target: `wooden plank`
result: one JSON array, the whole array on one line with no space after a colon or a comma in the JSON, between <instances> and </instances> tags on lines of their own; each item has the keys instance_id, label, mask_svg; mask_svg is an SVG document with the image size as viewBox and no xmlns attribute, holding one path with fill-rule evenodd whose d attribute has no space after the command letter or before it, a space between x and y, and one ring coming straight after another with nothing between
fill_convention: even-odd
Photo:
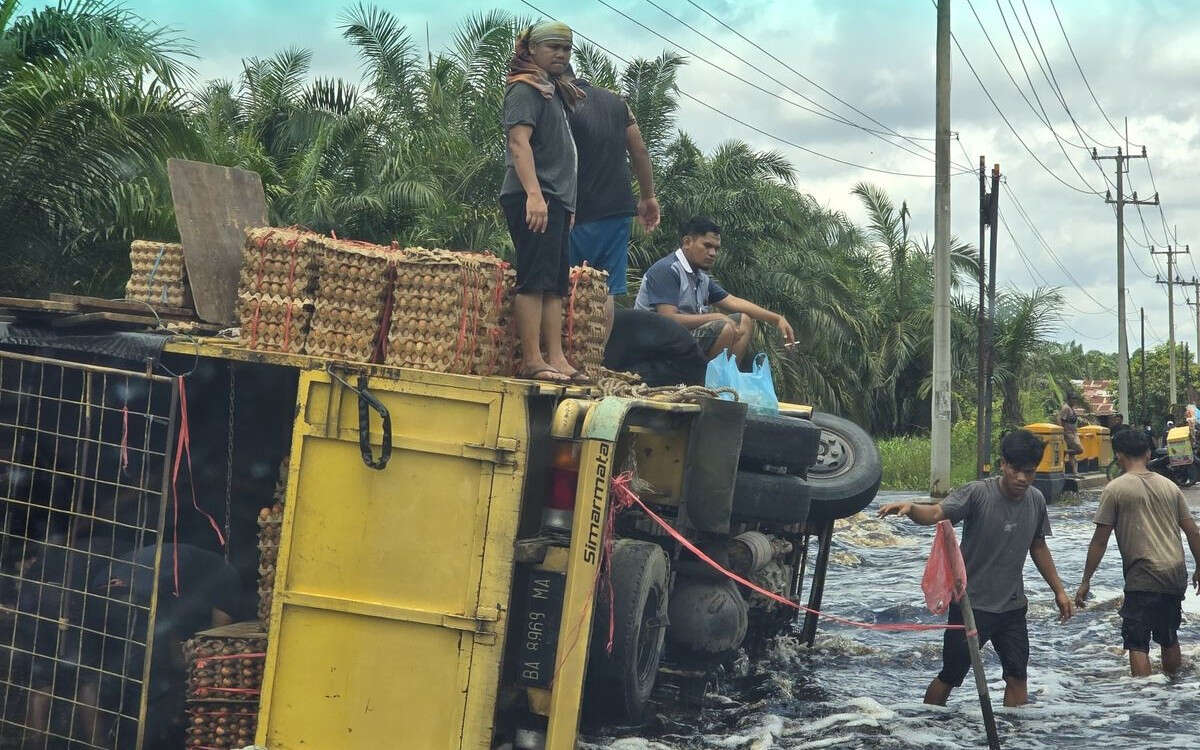
<instances>
[{"instance_id":1,"label":"wooden plank","mask_svg":"<svg viewBox=\"0 0 1200 750\"><path fill-rule=\"evenodd\" d=\"M55 314L74 313L80 310L75 304L64 301L19 298L9 297L0 297L0 308L10 310L19 316L26 313L43 314Z\"/></svg>"},{"instance_id":2,"label":"wooden plank","mask_svg":"<svg viewBox=\"0 0 1200 750\"><path fill-rule=\"evenodd\" d=\"M151 316L137 316L120 313L106 312L92 312L81 314L64 316L53 319L50 324L56 328L77 328L100 327L129 330L136 329L157 327L157 321Z\"/></svg>"},{"instance_id":3,"label":"wooden plank","mask_svg":"<svg viewBox=\"0 0 1200 750\"><path fill-rule=\"evenodd\" d=\"M147 303L131 300L109 300L100 298L60 293L50 293L50 300L74 304L80 311L115 312L150 316L150 311ZM161 318L177 318L187 320L193 320L196 316L195 311L187 308L180 308L151 304L154 310Z\"/></svg>"},{"instance_id":4,"label":"wooden plank","mask_svg":"<svg viewBox=\"0 0 1200 750\"><path fill-rule=\"evenodd\" d=\"M168 159L168 172L175 211L197 315L204 321L226 325L236 325L236 298L245 228L268 225L265 197L259 175L250 171L178 159Z\"/></svg>"}]
</instances>

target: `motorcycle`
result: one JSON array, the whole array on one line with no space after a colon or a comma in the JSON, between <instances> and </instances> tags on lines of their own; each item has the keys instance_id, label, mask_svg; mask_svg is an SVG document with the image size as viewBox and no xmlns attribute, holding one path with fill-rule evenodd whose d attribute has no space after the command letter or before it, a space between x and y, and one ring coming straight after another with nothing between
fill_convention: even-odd
<instances>
[{"instance_id":1,"label":"motorcycle","mask_svg":"<svg viewBox=\"0 0 1200 750\"><path fill-rule=\"evenodd\" d=\"M1171 480L1181 487L1189 487L1200 481L1200 463L1194 450L1182 452L1165 448L1159 448L1154 451L1152 459L1147 463L1147 468Z\"/></svg>"}]
</instances>

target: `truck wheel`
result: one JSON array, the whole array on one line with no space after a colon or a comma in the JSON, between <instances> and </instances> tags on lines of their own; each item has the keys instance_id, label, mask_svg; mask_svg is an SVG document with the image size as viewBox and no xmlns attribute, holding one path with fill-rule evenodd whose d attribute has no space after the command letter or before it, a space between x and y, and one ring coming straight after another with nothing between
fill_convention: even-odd
<instances>
[{"instance_id":1,"label":"truck wheel","mask_svg":"<svg viewBox=\"0 0 1200 750\"><path fill-rule=\"evenodd\" d=\"M789 474L803 475L817 459L821 435L820 430L807 419L789 416L748 413L746 417L739 466L744 469L755 471L782 469Z\"/></svg>"},{"instance_id":2,"label":"truck wheel","mask_svg":"<svg viewBox=\"0 0 1200 750\"><path fill-rule=\"evenodd\" d=\"M641 721L654 686L662 654L667 623L669 562L662 548L653 543L619 538L614 544L611 565L613 604L613 649L610 656L606 650L609 628L609 598L599 586L593 626L592 653L589 671L589 697L598 713L617 720L636 723Z\"/></svg>"},{"instance_id":3,"label":"truck wheel","mask_svg":"<svg viewBox=\"0 0 1200 750\"><path fill-rule=\"evenodd\" d=\"M799 476L739 471L736 477L731 515L734 519L758 521L786 524L802 523L808 518L810 511L810 485Z\"/></svg>"},{"instance_id":4,"label":"truck wheel","mask_svg":"<svg viewBox=\"0 0 1200 750\"><path fill-rule=\"evenodd\" d=\"M817 461L808 471L808 478L811 489L812 504L809 514L809 521L820 522L851 516L867 507L876 495L882 478L882 468L877 448L867 432L857 425L845 419L822 412L813 412L812 423L821 429L821 444Z\"/></svg>"}]
</instances>

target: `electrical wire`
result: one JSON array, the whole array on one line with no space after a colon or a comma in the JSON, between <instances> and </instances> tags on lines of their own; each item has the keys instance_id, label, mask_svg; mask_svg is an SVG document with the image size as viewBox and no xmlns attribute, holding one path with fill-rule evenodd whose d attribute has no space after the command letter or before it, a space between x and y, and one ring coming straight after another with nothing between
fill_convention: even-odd
<instances>
[{"instance_id":1,"label":"electrical wire","mask_svg":"<svg viewBox=\"0 0 1200 750\"><path fill-rule=\"evenodd\" d=\"M987 98L1010 131L1025 150L1041 168L1057 181L1066 187L1076 192L1087 195L1103 195L1095 191L1082 189L1066 181L1045 164L1030 147L1020 135L983 82L981 77L958 41L956 36L952 33L951 38L960 55Z\"/></svg>"},{"instance_id":2,"label":"electrical wire","mask_svg":"<svg viewBox=\"0 0 1200 750\"><path fill-rule=\"evenodd\" d=\"M869 134L887 144L929 161L934 161L933 152L927 147L890 130L882 131L865 127L832 110L782 81L682 19L652 0L646 0L647 3L738 61L762 75L769 80L813 105L822 111L813 110L785 99L794 105L823 118L857 129ZM893 136L908 140L927 153L921 153L888 139ZM710 64L730 75L734 75L726 69L706 60ZM604 0L597 0L603 4L612 9ZM955 165L962 169L970 168L962 165Z\"/></svg>"},{"instance_id":3,"label":"electrical wire","mask_svg":"<svg viewBox=\"0 0 1200 750\"><path fill-rule=\"evenodd\" d=\"M764 94L797 108L823 118L850 124L848 120L837 120L815 109L803 105L768 89L758 85L680 44L610 4L605 0L597 0L597 2L623 18L694 59L699 60L714 69ZM867 130L886 142L911 154L916 153L909 149L884 138L876 132ZM753 66L760 73L770 76L760 69ZM915 154L923 158L930 159L927 155ZM787 88L803 97L804 95ZM783 86L778 80L771 79Z\"/></svg>"},{"instance_id":4,"label":"electrical wire","mask_svg":"<svg viewBox=\"0 0 1200 750\"><path fill-rule=\"evenodd\" d=\"M928 173L920 173L904 172L863 165L826 154L804 146L751 124L677 87L676 91L683 97L715 113L752 131L783 144L820 158L857 169L896 176L932 179L935 175ZM593 38L576 31L575 35L591 44L626 65L630 64L630 60L616 53ZM524 5L547 18L556 18L555 16L543 10L528 0L518 0ZM951 176L972 173L969 171L953 172Z\"/></svg>"},{"instance_id":5,"label":"electrical wire","mask_svg":"<svg viewBox=\"0 0 1200 750\"><path fill-rule=\"evenodd\" d=\"M1035 59L1052 89L1056 94L1064 110L1072 121L1081 139L1085 143L1090 139L1094 144L1110 150L1115 147L1104 144L1089 133L1086 133L1071 111L1061 87L1059 84L1049 57L1045 50L1037 30L1037 25L1025 0L1021 0L1029 26L1045 64L1043 68L1036 52L1033 52ZM1024 29L1012 0L1008 0L1009 5L1024 35ZM1028 44L1028 34L1026 40Z\"/></svg>"},{"instance_id":6,"label":"electrical wire","mask_svg":"<svg viewBox=\"0 0 1200 750\"><path fill-rule=\"evenodd\" d=\"M1021 55L1017 42L999 0L995 0L997 8L1021 68L1036 102L1036 106L1030 101L1016 80L995 44L992 40L987 28L971 0L967 0L967 4L986 40L1011 83L1038 120L1049 130L1068 165L1090 192L1099 195L1099 191L1089 183L1072 161L1063 144L1065 142L1074 147L1086 150L1086 146L1067 141L1060 136L1054 127L1038 94Z\"/></svg>"},{"instance_id":7,"label":"electrical wire","mask_svg":"<svg viewBox=\"0 0 1200 750\"><path fill-rule=\"evenodd\" d=\"M1106 306L1089 293L1060 259L1035 225L1009 182L1009 194L1019 214L1030 228L1035 237L1060 269L1084 294L1101 308L1111 313L1116 311Z\"/></svg>"},{"instance_id":8,"label":"electrical wire","mask_svg":"<svg viewBox=\"0 0 1200 750\"><path fill-rule=\"evenodd\" d=\"M1085 74L1071 43L1054 0L1049 0L1050 7L1052 8L1058 24L1072 58L1083 81L1094 103L1106 121L1119 138L1123 140L1127 137L1115 126L1100 103ZM1143 144L1134 144L1140 146Z\"/></svg>"},{"instance_id":9,"label":"electrical wire","mask_svg":"<svg viewBox=\"0 0 1200 750\"><path fill-rule=\"evenodd\" d=\"M827 95L888 132L932 153L929 148L921 145L916 141L935 141L936 138L922 137L903 135L894 130L815 81L747 37L703 7L692 0L686 0L689 4L706 15L715 22L775 62Z\"/></svg>"}]
</instances>

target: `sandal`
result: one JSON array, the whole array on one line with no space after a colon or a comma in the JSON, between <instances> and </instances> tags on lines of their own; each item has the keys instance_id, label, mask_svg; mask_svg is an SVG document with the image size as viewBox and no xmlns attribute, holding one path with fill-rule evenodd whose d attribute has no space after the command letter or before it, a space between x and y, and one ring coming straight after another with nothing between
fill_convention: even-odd
<instances>
[{"instance_id":1,"label":"sandal","mask_svg":"<svg viewBox=\"0 0 1200 750\"><path fill-rule=\"evenodd\" d=\"M518 371L517 376L519 378L539 381L559 385L570 385L573 381L572 377L567 376L556 369L548 365L534 369L522 369ZM548 378L546 374L552 374Z\"/></svg>"}]
</instances>

